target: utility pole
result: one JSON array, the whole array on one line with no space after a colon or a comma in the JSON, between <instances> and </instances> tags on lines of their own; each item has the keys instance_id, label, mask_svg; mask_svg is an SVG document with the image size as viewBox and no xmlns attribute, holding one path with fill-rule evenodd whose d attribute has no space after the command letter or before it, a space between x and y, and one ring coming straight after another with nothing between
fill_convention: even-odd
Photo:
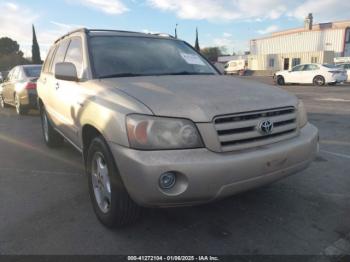
<instances>
[{"instance_id":1,"label":"utility pole","mask_svg":"<svg viewBox=\"0 0 350 262\"><path fill-rule=\"evenodd\" d=\"M178 24L176 24L175 29L175 38L177 39L178 38L177 31Z\"/></svg>"}]
</instances>

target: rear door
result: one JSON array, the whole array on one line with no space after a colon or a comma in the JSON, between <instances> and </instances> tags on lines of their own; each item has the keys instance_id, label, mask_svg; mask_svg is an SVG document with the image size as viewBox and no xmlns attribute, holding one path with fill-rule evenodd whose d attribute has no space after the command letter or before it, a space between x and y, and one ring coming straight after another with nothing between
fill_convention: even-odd
<instances>
[{"instance_id":1,"label":"rear door","mask_svg":"<svg viewBox=\"0 0 350 262\"><path fill-rule=\"evenodd\" d=\"M13 69L11 75L9 73L10 78L9 79L4 85L4 90L5 96L4 94L5 102L8 103L14 104L15 99L15 92L16 82L18 79L19 72L19 68L18 66Z\"/></svg>"},{"instance_id":2,"label":"rear door","mask_svg":"<svg viewBox=\"0 0 350 262\"><path fill-rule=\"evenodd\" d=\"M318 66L314 64L305 64L300 74L300 83L310 84L313 83L313 80L316 75L320 74L319 71L320 70L319 66Z\"/></svg>"},{"instance_id":3,"label":"rear door","mask_svg":"<svg viewBox=\"0 0 350 262\"><path fill-rule=\"evenodd\" d=\"M69 40L65 40L61 42L57 46L49 66L48 72L43 74L43 81L45 81L44 86L46 90L44 92L46 97L44 102L45 104L45 108L49 115L50 119L59 130L62 124L63 120L60 115L57 106L58 105L57 101L56 93L59 88L59 84L54 75L56 63L63 62L65 57L69 42ZM41 97L41 92L40 95Z\"/></svg>"},{"instance_id":4,"label":"rear door","mask_svg":"<svg viewBox=\"0 0 350 262\"><path fill-rule=\"evenodd\" d=\"M60 124L61 125L57 126L64 135L76 145L79 146L79 138L78 134L79 129L78 124L79 122L77 118L81 114L80 110L82 109L83 101L80 94L81 86L79 82L60 80L56 79L55 99L54 104L55 109L56 113L60 120ZM64 62L69 62L74 64L76 68L77 72L78 78L81 79L83 74L83 62L82 41L81 37L72 37L70 40L67 51L65 57Z\"/></svg>"},{"instance_id":5,"label":"rear door","mask_svg":"<svg viewBox=\"0 0 350 262\"><path fill-rule=\"evenodd\" d=\"M9 92L8 90L10 85L11 77L13 73L15 68L11 70L10 71L5 79L3 83L2 89L2 94L3 98L6 103L9 103Z\"/></svg>"}]
</instances>

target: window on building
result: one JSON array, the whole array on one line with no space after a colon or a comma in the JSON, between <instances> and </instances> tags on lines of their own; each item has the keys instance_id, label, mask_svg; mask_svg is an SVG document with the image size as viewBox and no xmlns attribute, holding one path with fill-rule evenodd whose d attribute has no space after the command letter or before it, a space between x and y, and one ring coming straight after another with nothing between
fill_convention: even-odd
<instances>
[{"instance_id":1,"label":"window on building","mask_svg":"<svg viewBox=\"0 0 350 262\"><path fill-rule=\"evenodd\" d=\"M269 61L269 66L270 68L274 68L274 64L275 60L272 58L270 58Z\"/></svg>"},{"instance_id":2,"label":"window on building","mask_svg":"<svg viewBox=\"0 0 350 262\"><path fill-rule=\"evenodd\" d=\"M346 43L350 43L350 29L347 29L346 34L346 40L345 38Z\"/></svg>"},{"instance_id":3,"label":"window on building","mask_svg":"<svg viewBox=\"0 0 350 262\"><path fill-rule=\"evenodd\" d=\"M292 61L292 67L293 67L300 64L301 63L301 59L299 58L293 58Z\"/></svg>"},{"instance_id":4,"label":"window on building","mask_svg":"<svg viewBox=\"0 0 350 262\"><path fill-rule=\"evenodd\" d=\"M311 57L311 63L318 63L318 58L316 57Z\"/></svg>"}]
</instances>

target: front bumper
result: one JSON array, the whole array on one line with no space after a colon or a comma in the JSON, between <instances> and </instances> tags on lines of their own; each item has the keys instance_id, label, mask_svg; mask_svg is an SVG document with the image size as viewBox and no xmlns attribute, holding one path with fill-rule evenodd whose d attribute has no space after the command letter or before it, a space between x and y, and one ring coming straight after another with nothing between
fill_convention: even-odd
<instances>
[{"instance_id":1,"label":"front bumper","mask_svg":"<svg viewBox=\"0 0 350 262\"><path fill-rule=\"evenodd\" d=\"M133 200L141 205L159 207L193 205L208 202L267 184L271 183L306 168L315 157L318 150L318 129L311 124L307 124L300 132L299 136L288 140L249 150L225 153L216 153L205 149L162 151L140 151L127 148L111 143L110 146L125 186ZM169 191L162 190L159 186L159 175L169 171L177 172L177 182L174 188Z\"/></svg>"}]
</instances>

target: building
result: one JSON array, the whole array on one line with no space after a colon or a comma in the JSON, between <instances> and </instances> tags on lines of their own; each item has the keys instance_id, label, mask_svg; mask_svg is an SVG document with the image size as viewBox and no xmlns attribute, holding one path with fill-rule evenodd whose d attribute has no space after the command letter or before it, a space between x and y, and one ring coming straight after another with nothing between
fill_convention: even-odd
<instances>
[{"instance_id":1,"label":"building","mask_svg":"<svg viewBox=\"0 0 350 262\"><path fill-rule=\"evenodd\" d=\"M294 66L303 63L333 63L335 58L344 57L350 57L350 20L334 22L314 24L312 14L309 14L305 20L304 27L273 33L269 36L257 39L250 40L250 54L248 58L248 68L252 70L265 70L269 71L286 70L290 69Z\"/></svg>"}]
</instances>

